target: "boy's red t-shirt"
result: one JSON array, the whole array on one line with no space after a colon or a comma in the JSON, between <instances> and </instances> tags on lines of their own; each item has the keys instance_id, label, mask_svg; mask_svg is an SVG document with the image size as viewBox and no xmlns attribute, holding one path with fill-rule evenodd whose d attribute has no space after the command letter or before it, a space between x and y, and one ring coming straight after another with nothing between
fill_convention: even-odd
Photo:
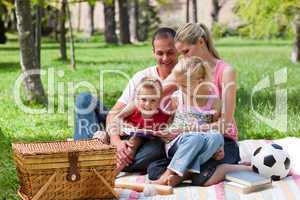
<instances>
[{"instance_id":1,"label":"boy's red t-shirt","mask_svg":"<svg viewBox=\"0 0 300 200\"><path fill-rule=\"evenodd\" d=\"M165 128L168 124L170 116L162 111L161 109L158 109L158 112L148 119L144 119L141 112L136 108L132 114L126 118L125 119L126 122L131 124L132 125L137 128L144 129L150 129L156 131L160 129Z\"/></svg>"}]
</instances>

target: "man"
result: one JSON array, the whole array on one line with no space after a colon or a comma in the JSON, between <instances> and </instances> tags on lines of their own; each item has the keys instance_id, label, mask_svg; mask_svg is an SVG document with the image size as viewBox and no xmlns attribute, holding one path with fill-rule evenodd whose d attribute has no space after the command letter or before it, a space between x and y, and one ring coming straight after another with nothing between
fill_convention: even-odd
<instances>
[{"instance_id":1,"label":"man","mask_svg":"<svg viewBox=\"0 0 300 200\"><path fill-rule=\"evenodd\" d=\"M156 60L156 66L147 68L141 71L137 72L129 82L122 95L110 111L107 116L99 111L102 107L102 111L107 110L98 100L88 93L81 93L76 99L76 106L77 110L84 110L93 106L93 104L95 109L93 109L89 112L81 113L77 112L75 118L75 124L74 139L77 140L81 139L92 138L94 133L99 129L91 127L99 123L103 130L105 124L111 124L117 114L125 108L128 103L133 101L135 96L134 92L138 84L144 77L149 76L157 79L163 82L170 73L177 62L177 52L174 43L174 39L176 32L172 29L163 27L165 28L159 28L154 34L152 40L152 47L153 54ZM141 147L137 150L135 155L132 155L130 148L132 148L127 139L121 139L119 135L110 135L110 141L112 145L116 146L117 150L117 164L125 164L127 167L122 171L133 172L133 171L146 172L148 165L152 162L165 157L164 150L164 144L160 139L146 140ZM86 123L83 129L82 127L82 122Z\"/></svg>"}]
</instances>

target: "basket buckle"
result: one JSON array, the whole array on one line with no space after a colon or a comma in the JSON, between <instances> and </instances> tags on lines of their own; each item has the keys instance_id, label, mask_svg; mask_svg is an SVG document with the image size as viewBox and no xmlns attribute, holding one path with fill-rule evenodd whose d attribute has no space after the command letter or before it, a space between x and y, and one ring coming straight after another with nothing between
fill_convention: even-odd
<instances>
[{"instance_id":1,"label":"basket buckle","mask_svg":"<svg viewBox=\"0 0 300 200\"><path fill-rule=\"evenodd\" d=\"M66 178L67 178L68 181L73 182L80 180L80 175L79 171L78 162L79 153L77 152L69 152L68 155L69 162L70 166L69 171Z\"/></svg>"}]
</instances>

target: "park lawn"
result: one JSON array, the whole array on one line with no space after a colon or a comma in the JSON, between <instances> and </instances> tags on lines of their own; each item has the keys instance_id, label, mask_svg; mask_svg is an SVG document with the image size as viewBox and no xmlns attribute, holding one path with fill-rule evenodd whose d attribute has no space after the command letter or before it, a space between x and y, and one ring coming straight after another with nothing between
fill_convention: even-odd
<instances>
[{"instance_id":1,"label":"park lawn","mask_svg":"<svg viewBox=\"0 0 300 200\"><path fill-rule=\"evenodd\" d=\"M42 69L48 71L53 69L55 73L55 90L54 113L35 115L25 113L14 103L13 90L15 81L20 74L19 55L18 44L14 35L10 35L11 40L5 45L0 45L0 174L0 199L17 199L15 192L18 186L17 178L11 156L11 141L18 141L58 140L72 137L73 128L72 123L72 115L68 117L67 108L72 106L73 96L69 97L67 91L70 83L78 84L82 81L87 81L96 87L97 92L102 91L105 105L111 107L120 95L127 82L125 78L118 74L106 73L104 77L103 91L100 88L100 70L118 70L131 76L136 72L144 67L154 65L155 61L152 56L150 42L134 45L117 46L113 45L106 45L103 41L103 37L98 35L88 41L78 36L76 43L77 69L74 71L70 69L69 63L62 62L59 58L59 48L58 44L48 39L43 40L42 51ZM300 82L298 77L300 73L300 64L294 64L290 62L291 40L258 41L235 38L225 38L217 41L217 48L224 59L236 68L238 84L236 115L240 139L273 138L279 138L287 136L300 136L300 105L299 100ZM288 97L288 132L281 132L273 129L255 117L254 111L270 119L274 118L275 100L275 93L278 86L274 86L274 72L286 68L288 73L287 82L278 87L287 89ZM251 106L251 94L254 87L258 82L269 75L271 86L256 93L253 98L253 110ZM48 87L48 77L43 75L43 81L46 91ZM58 101L58 93L63 97L64 103ZM57 87L64 85L64 90L58 92ZM80 87L75 93L86 90L84 87ZM36 108L42 108L38 105L27 105ZM59 77L59 71L63 71L64 75ZM65 108L65 112L60 111Z\"/></svg>"}]
</instances>

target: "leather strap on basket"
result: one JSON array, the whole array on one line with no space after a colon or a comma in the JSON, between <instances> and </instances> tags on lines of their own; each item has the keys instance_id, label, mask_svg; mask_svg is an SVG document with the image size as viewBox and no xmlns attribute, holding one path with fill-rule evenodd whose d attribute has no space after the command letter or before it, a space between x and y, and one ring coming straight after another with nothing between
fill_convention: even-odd
<instances>
[{"instance_id":1,"label":"leather strap on basket","mask_svg":"<svg viewBox=\"0 0 300 200\"><path fill-rule=\"evenodd\" d=\"M66 178L67 178L68 181L73 182L80 180L80 175L79 171L78 162L79 153L77 152L69 152L68 155L69 162L70 166L69 171Z\"/></svg>"}]
</instances>

